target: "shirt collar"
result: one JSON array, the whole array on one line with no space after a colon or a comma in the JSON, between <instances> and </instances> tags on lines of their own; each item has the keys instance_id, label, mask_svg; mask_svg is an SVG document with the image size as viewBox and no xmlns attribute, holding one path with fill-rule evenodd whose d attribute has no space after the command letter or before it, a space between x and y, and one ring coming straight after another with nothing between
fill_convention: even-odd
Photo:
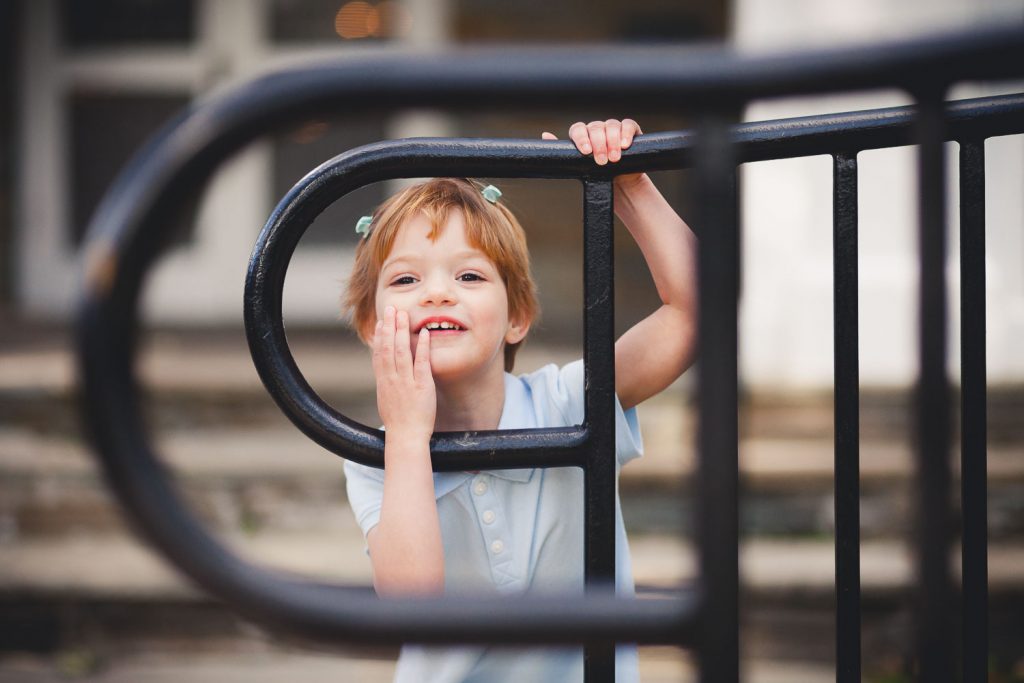
<instances>
[{"instance_id":1,"label":"shirt collar","mask_svg":"<svg viewBox=\"0 0 1024 683\"><path fill-rule=\"evenodd\" d=\"M503 409L498 426L498 430L509 429L535 428L537 424L532 409L532 397L529 387L521 380L506 372L504 376L504 388L505 392ZM434 473L435 497L438 498L450 492L474 476L471 472ZM512 469L486 470L481 472L499 478L518 483L527 483L532 479L535 469L531 468L516 468Z\"/></svg>"},{"instance_id":2,"label":"shirt collar","mask_svg":"<svg viewBox=\"0 0 1024 683\"><path fill-rule=\"evenodd\" d=\"M529 389L526 384L506 371L504 375L504 388L505 392L503 409L498 426L498 430L512 429L535 428L536 424L535 416L531 410L532 402ZM516 468L514 469L492 470L488 473L496 477L519 483L525 483L530 481L535 471L533 468Z\"/></svg>"}]
</instances>

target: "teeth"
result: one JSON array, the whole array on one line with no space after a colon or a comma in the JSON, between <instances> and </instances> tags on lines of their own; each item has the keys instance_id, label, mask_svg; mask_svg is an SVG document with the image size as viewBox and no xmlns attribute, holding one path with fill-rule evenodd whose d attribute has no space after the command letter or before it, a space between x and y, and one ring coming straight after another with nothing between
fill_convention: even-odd
<instances>
[{"instance_id":1,"label":"teeth","mask_svg":"<svg viewBox=\"0 0 1024 683\"><path fill-rule=\"evenodd\" d=\"M452 329L459 330L461 329L457 324L445 321L440 322L431 322L426 324L425 327L430 330L445 329Z\"/></svg>"}]
</instances>

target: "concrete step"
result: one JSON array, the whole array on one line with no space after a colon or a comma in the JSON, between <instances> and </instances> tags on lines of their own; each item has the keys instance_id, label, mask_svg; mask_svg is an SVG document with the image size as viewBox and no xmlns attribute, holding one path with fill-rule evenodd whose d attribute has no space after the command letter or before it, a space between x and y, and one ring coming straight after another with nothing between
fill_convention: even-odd
<instances>
[{"instance_id":1,"label":"concrete step","mask_svg":"<svg viewBox=\"0 0 1024 683\"><path fill-rule=\"evenodd\" d=\"M203 515L227 530L278 524L280 520L309 520L342 503L339 460L300 435L278 410L259 382L240 331L149 334L140 354L139 370L150 390L147 410L160 451ZM75 530L99 532L117 527L118 514L100 485L91 456L83 445L74 400L74 373L67 339L54 331L30 335L31 330L12 337L0 352L0 538ZM832 529L832 397L819 395L746 397L742 411L740 453L744 498L742 521L747 532L771 534L821 534ZM686 376L639 410L646 456L624 469L622 486L628 520L645 529L686 532L692 517L687 502L693 486L695 429ZM913 458L906 430L906 392L866 392L862 399L861 440L862 533L868 537L906 534ZM1019 420L1024 390L996 389L989 398L990 432L988 461L990 534L995 538L1024 536L1024 421ZM368 424L376 424L372 376L364 348L342 332L289 332L294 355L316 389L345 413ZM576 348L526 345L519 359L524 371L547 362L565 362L579 355Z\"/></svg>"},{"instance_id":2,"label":"concrete step","mask_svg":"<svg viewBox=\"0 0 1024 683\"><path fill-rule=\"evenodd\" d=\"M189 651L187 657L178 651L161 649L125 654L82 648L47 657L24 655L0 657L0 680L10 683L66 683L70 679L84 678L93 683L275 683L298 680L308 683L392 683L395 665L393 658L362 657L348 653L327 653L296 649L259 641L225 644L222 651ZM836 679L833 667L827 664L747 659L743 663L744 680L753 683L830 683ZM657 647L640 649L640 678L646 683L690 683L699 680L691 657L675 648Z\"/></svg>"},{"instance_id":3,"label":"concrete step","mask_svg":"<svg viewBox=\"0 0 1024 683\"><path fill-rule=\"evenodd\" d=\"M69 674L93 674L97 680L213 680L234 680L240 670L256 681L301 674L304 679L390 679L390 654L316 656L292 650L238 620L219 603L197 591L130 535L79 434L71 358L66 337L54 333L0 340L0 641L10 656L0 657L0 680L48 681ZM246 558L317 578L368 584L369 565L345 499L340 462L301 436L279 412L258 381L240 333L152 334L138 361L148 391L146 408L160 451L194 509L223 540ZM830 660L833 644L831 518L832 464L832 404L830 395L761 395L745 395L741 411L742 525L751 536L743 546L745 654L752 680L834 680ZM865 669L884 675L906 653L910 564L899 538L905 537L912 461L907 432L907 391L863 391L861 398L861 456ZM692 550L678 535L690 532L694 429L687 377L640 408L647 454L624 470L621 492L640 585L660 591L694 575ZM1024 390L994 387L989 396L990 565L993 650L1010 668L1023 659L1024 563ZM365 350L341 334L290 333L295 357L315 388L337 408L366 424L376 424L372 377ZM688 660L672 649L645 649L645 680L687 680ZM527 346L520 357L521 370L575 358L579 349ZM17 660L14 650L44 653ZM142 677L148 667L157 678Z\"/></svg>"},{"instance_id":4,"label":"concrete step","mask_svg":"<svg viewBox=\"0 0 1024 683\"><path fill-rule=\"evenodd\" d=\"M161 557L133 536L118 534L83 535L27 540L12 544L0 544L0 590L8 594L44 594L92 597L196 599L198 592ZM349 584L370 585L370 567L360 530L353 523L337 525L328 537L321 529L219 534L218 539L239 556L257 564L314 578ZM740 560L743 581L753 594L831 597L835 577L832 539L807 540L754 538L741 541ZM687 540L663 534L637 534L629 538L637 584L657 591L686 583L696 575L695 551ZM913 583L912 555L905 543L894 541L868 541L861 544L862 587L865 593L885 597L905 589ZM994 592L1024 591L1024 542L989 544L989 585ZM950 559L952 567L959 568L959 553L955 549Z\"/></svg>"},{"instance_id":5,"label":"concrete step","mask_svg":"<svg viewBox=\"0 0 1024 683\"><path fill-rule=\"evenodd\" d=\"M272 659L289 653L289 640L242 622L227 608L195 588L144 545L124 535L81 536L0 545L0 680L44 680L72 657L96 675L114 675L139 655L173 652L214 655L213 663L241 649ZM834 650L834 614L832 546L829 542L756 539L743 543L741 554L744 657L770 667L803 666L820 674L830 669ZM910 642L909 624L911 564L904 546L890 542L866 542L862 547L862 624L865 670L877 672L902 661ZM369 586L369 563L362 551L362 539L355 527L327 538L318 533L262 533L222 538L240 555L262 565L297 573L306 578ZM1024 545L993 545L989 554L991 606L990 626L994 657L1014 663L1024 657L1020 634L1024 632ZM695 562L692 547L674 537L644 534L631 540L636 576L641 593L667 591L694 578ZM644 648L645 669L675 676L649 680L680 680L691 660L669 648ZM339 649L330 661L354 661L353 670L377 671L373 662L393 660L394 651ZM7 679L17 671L4 667L17 653L32 653L35 678Z\"/></svg>"},{"instance_id":6,"label":"concrete step","mask_svg":"<svg viewBox=\"0 0 1024 683\"><path fill-rule=\"evenodd\" d=\"M165 462L199 515L212 525L226 531L321 528L331 519L351 516L346 503L341 460L300 435L289 423L265 426L172 430L158 434L157 442ZM107 490L93 456L81 440L69 435L40 434L24 427L0 426L0 541L80 532L95 533L122 530L121 512ZM833 522L832 444L818 440L746 439L740 444L743 480L742 525L747 534L804 535L831 533ZM693 453L686 451L673 453L657 432L669 430L651 410L640 415L650 426L645 456L624 468L621 485L625 518L632 532L688 533L692 529ZM863 444L861 475L861 528L864 538L903 536L909 529L910 474L905 449L888 442ZM992 539L1024 538L1024 455L1015 448L993 447L989 453L989 531Z\"/></svg>"},{"instance_id":7,"label":"concrete step","mask_svg":"<svg viewBox=\"0 0 1024 683\"><path fill-rule=\"evenodd\" d=\"M155 402L155 414L171 425L192 421L209 426L234 421L243 424L257 415L276 412L255 371L241 330L154 332L144 338L136 365L143 385ZM17 333L17 329L0 331L0 423L31 425L40 431L74 428L75 371L70 339L66 330ZM352 417L375 425L373 403L374 381L366 349L343 329L327 331L288 331L293 356L314 389ZM809 391L778 393L759 391L741 394L741 432L751 438L829 440L832 434L833 406L831 391ZM860 397L861 439L902 442L908 439L911 419L909 387L862 387ZM992 386L987 398L989 444L1002 445L1024 442L1024 386ZM548 363L563 364L581 356L579 347L543 344L526 344L517 357L517 372L526 372ZM664 400L644 403L644 408L657 404L670 413L671 421L691 434L689 397L693 378L690 372L658 397Z\"/></svg>"}]
</instances>

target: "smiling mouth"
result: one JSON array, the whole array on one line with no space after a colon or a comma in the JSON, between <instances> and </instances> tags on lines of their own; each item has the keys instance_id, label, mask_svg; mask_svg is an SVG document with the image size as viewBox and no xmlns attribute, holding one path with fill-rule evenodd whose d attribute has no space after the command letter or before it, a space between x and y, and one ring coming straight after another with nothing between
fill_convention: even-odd
<instances>
[{"instance_id":1,"label":"smiling mouth","mask_svg":"<svg viewBox=\"0 0 1024 683\"><path fill-rule=\"evenodd\" d=\"M428 330L432 333L443 332L460 332L464 330L464 328L455 322L443 321L434 321L423 324L422 328Z\"/></svg>"}]
</instances>

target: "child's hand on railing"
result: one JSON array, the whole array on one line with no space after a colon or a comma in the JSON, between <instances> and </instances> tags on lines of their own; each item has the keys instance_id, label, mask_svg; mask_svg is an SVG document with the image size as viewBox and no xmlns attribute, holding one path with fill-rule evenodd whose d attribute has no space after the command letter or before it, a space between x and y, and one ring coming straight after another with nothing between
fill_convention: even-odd
<instances>
[{"instance_id":1,"label":"child's hand on railing","mask_svg":"<svg viewBox=\"0 0 1024 683\"><path fill-rule=\"evenodd\" d=\"M581 122L576 122L569 127L568 134L580 152L585 155L593 154L593 158L598 165L605 165L610 162L615 163L621 159L622 150L629 149L635 136L642 134L639 124L631 119L618 120L609 119L605 121L593 121L588 124ZM640 179L644 173L617 176L615 182L621 189ZM558 140L557 136L549 132L542 132L542 140Z\"/></svg>"}]
</instances>

